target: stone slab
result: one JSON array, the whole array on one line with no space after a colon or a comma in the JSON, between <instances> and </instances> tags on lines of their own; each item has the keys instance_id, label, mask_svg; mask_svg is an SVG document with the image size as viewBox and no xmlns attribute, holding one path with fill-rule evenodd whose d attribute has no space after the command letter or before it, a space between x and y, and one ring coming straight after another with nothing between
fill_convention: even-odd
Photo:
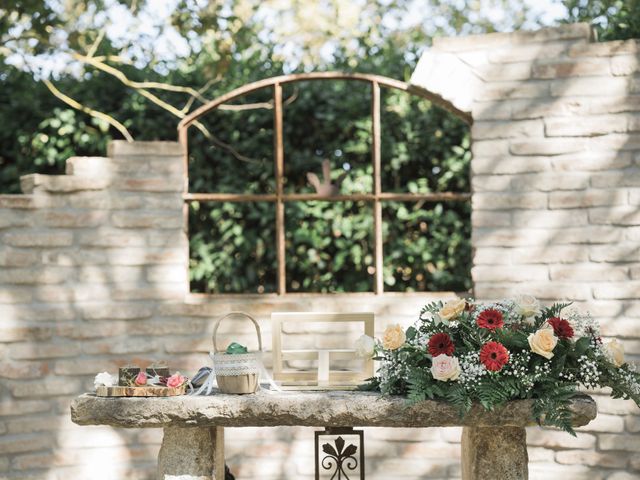
<instances>
[{"instance_id":1,"label":"stone slab","mask_svg":"<svg viewBox=\"0 0 640 480\"><path fill-rule=\"evenodd\" d=\"M409 406L404 397L385 396L371 392L269 392L261 391L255 394L242 395L183 396L164 398L111 398L97 397L93 394L85 394L73 400L71 407L71 416L74 423L82 425L108 425L127 428L181 426L189 427L202 426L245 427L268 426L359 426L415 428L449 426L510 426L523 427L532 424L531 414L532 400L519 400L510 402L503 407L490 412L477 405L464 417L460 418L456 409L443 401L426 401ZM574 413L573 426L584 426L596 417L597 409L595 402L589 396L581 395L574 398L571 409Z\"/></svg>"}]
</instances>

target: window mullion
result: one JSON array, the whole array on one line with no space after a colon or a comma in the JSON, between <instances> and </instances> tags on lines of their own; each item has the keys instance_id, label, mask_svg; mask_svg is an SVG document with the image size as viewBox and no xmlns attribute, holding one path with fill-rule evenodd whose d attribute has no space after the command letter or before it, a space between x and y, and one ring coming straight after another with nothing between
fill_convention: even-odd
<instances>
[{"instance_id":1,"label":"window mullion","mask_svg":"<svg viewBox=\"0 0 640 480\"><path fill-rule=\"evenodd\" d=\"M285 219L283 197L283 171L284 157L283 134L283 116L282 93L282 87L280 83L274 83L274 159L276 190L276 238L277 260L277 293L280 295L286 293L286 275L285 252Z\"/></svg>"},{"instance_id":2,"label":"window mullion","mask_svg":"<svg viewBox=\"0 0 640 480\"><path fill-rule=\"evenodd\" d=\"M375 80L372 84L372 96L371 100L372 108L372 152L373 174L374 204L374 248L375 270L375 279L374 290L376 294L382 294L384 290L383 275L383 246L382 223L382 208L380 196L381 192L381 157L380 150L381 146L380 133L380 86Z\"/></svg>"}]
</instances>

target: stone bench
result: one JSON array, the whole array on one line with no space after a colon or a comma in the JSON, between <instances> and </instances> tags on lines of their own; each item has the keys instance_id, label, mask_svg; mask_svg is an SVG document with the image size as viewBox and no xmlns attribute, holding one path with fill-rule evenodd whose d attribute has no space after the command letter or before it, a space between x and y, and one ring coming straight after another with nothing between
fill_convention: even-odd
<instances>
[{"instance_id":1,"label":"stone bench","mask_svg":"<svg viewBox=\"0 0 640 480\"><path fill-rule=\"evenodd\" d=\"M81 425L107 425L126 428L164 428L164 436L158 462L158 480L165 480L175 476L183 479L206 480L224 480L224 427L299 426L322 427L337 426L412 428L462 426L462 477L466 480L522 480L528 478L528 461L525 426L531 425L531 400L521 400L510 402L500 409L490 412L477 405L461 419L455 408L441 401L427 401L408 406L405 399L400 397L387 397L371 392L334 392L261 392L250 395L217 395L202 397L185 396L162 398L105 398L86 393L72 401L71 416L74 423ZM572 400L573 423L575 427L586 425L597 416L596 403L589 396L579 395Z\"/></svg>"}]
</instances>

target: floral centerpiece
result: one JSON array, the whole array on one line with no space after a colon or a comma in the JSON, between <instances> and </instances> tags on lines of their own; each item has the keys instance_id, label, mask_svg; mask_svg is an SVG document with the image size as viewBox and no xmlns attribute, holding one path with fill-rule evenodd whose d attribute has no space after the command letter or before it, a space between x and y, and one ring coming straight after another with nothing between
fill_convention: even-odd
<instances>
[{"instance_id":1,"label":"floral centerpiece","mask_svg":"<svg viewBox=\"0 0 640 480\"><path fill-rule=\"evenodd\" d=\"M475 401L490 410L510 400L519 399L533 399L533 417L541 424L556 426L572 433L570 399L582 388L610 387L613 398L632 399L640 405L640 375L625 359L622 345L614 340L604 344L601 338L598 323L588 314L580 313L568 303L558 303L544 309L531 295L520 295L515 298L492 303L482 303L472 300L456 299L446 303L436 302L425 305L414 325L405 330L398 325L388 326L381 341L368 338L359 339L355 350L361 354L372 353L381 363L376 375L362 389L378 390L385 394L406 395L412 403L432 398L445 400L457 407L462 415L470 410Z\"/></svg>"}]
</instances>

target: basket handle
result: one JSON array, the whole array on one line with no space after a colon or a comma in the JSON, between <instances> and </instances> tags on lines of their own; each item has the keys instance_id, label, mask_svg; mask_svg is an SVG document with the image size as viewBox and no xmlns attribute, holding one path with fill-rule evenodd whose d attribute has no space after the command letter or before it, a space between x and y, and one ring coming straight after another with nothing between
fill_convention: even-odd
<instances>
[{"instance_id":1,"label":"basket handle","mask_svg":"<svg viewBox=\"0 0 640 480\"><path fill-rule=\"evenodd\" d=\"M249 319L254 325L256 329L258 340L259 351L262 352L262 341L260 328L258 322L250 315L244 312L240 311L233 311L224 315L217 320L214 327L212 334L212 341L215 354L216 353L220 353L221 350L218 349L216 343L216 337L217 331L222 320L235 315L243 316Z\"/></svg>"}]
</instances>

